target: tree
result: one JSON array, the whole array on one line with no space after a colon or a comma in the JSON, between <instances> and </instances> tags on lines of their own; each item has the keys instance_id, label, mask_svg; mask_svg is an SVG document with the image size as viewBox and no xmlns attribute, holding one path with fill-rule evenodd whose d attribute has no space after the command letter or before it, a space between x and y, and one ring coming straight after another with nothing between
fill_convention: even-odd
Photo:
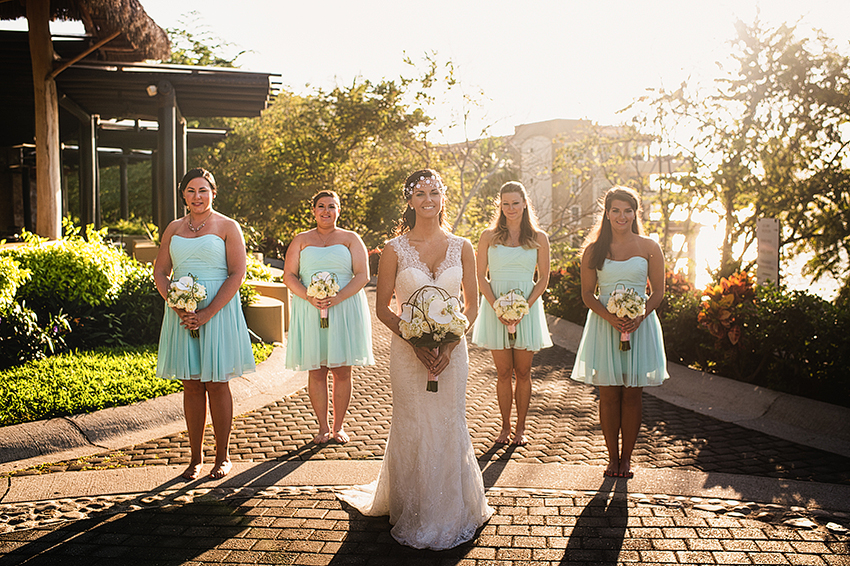
<instances>
[{"instance_id":1,"label":"tree","mask_svg":"<svg viewBox=\"0 0 850 566\"><path fill-rule=\"evenodd\" d=\"M794 27L765 28L758 20L750 26L738 21L733 58L737 67L716 83L708 97L686 85L674 92L661 92L650 104L656 122L675 123L679 129L690 129L690 134L680 145L694 165L689 184L698 192L707 192L719 205L718 212L726 223L719 276L728 276L744 267L742 258L756 241L756 219L764 217L779 218L783 227L781 242L784 253L816 252L810 265L815 278L828 272L846 279L850 226L847 160L850 135L847 125L850 114L850 83L848 57L839 53L833 42L820 33L813 38L798 38Z\"/></svg>"},{"instance_id":2,"label":"tree","mask_svg":"<svg viewBox=\"0 0 850 566\"><path fill-rule=\"evenodd\" d=\"M414 103L429 115L446 115L445 125L438 129L431 128L422 132L425 142L422 167L431 167L439 171L448 186L447 213L448 222L453 232L476 240L489 222L493 209L493 200L503 182L519 179L519 172L515 163L515 151L511 136L494 136L490 134L491 123L487 123L478 130L469 132L481 109L484 93L479 89L466 87L456 75L455 67L451 60L441 63L436 53L426 53L418 63L407 56L404 61L415 71L412 78L401 79ZM463 139L458 142L447 141L454 135ZM425 124L432 125L430 117ZM435 143L434 138L443 138Z\"/></svg>"},{"instance_id":3,"label":"tree","mask_svg":"<svg viewBox=\"0 0 850 566\"><path fill-rule=\"evenodd\" d=\"M427 120L421 110L408 108L402 101L402 91L393 80L375 84L364 80L345 87L303 96L282 91L260 118L230 121L232 131L224 143L200 153L202 164L215 172L220 188L218 197L221 210L243 220L268 239L288 241L293 234L312 225L309 206L309 197L320 189L336 190L342 197L341 225L357 231L370 247L380 244L400 214L403 203L400 189L407 174L414 166L421 144L414 131Z\"/></svg>"}]
</instances>

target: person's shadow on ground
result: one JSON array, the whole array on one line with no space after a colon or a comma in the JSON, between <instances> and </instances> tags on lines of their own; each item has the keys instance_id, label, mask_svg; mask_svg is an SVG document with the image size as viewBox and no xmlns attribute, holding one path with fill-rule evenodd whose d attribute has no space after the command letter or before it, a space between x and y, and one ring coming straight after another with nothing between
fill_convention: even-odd
<instances>
[{"instance_id":1,"label":"person's shadow on ground","mask_svg":"<svg viewBox=\"0 0 850 566\"><path fill-rule=\"evenodd\" d=\"M597 493L587 502L572 528L564 555L560 565L585 564L615 565L619 563L619 556L623 546L628 522L628 494L626 481L613 478L605 478ZM565 525L565 530L570 527Z\"/></svg>"}]
</instances>

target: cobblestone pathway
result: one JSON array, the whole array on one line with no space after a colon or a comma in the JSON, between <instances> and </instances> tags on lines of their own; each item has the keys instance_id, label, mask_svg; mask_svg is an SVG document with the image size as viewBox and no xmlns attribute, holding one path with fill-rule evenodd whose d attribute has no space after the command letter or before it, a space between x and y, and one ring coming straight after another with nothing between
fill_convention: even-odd
<instances>
[{"instance_id":1,"label":"cobblestone pathway","mask_svg":"<svg viewBox=\"0 0 850 566\"><path fill-rule=\"evenodd\" d=\"M510 460L517 462L603 465L607 462L604 443L598 423L596 388L569 380L575 354L557 346L536 353L533 371L533 395L528 421L530 443L523 447L495 445L493 441L501 425L495 393L496 375L489 352L471 345L467 403L468 423L476 453L481 461ZM674 468L742 474L850 485L850 459L790 442L683 409L645 394L643 423L632 461L636 467ZM374 319L374 351L377 365L354 369L354 391L346 427L352 439L343 446L332 442L317 448L309 443L318 428L305 388L273 404L235 418L230 456L235 460L249 461L307 459L382 459L391 417L391 395L388 371L390 332ZM72 461L52 463L16 473L25 474L125 466L187 464L189 459L188 437L182 432L130 447ZM205 443L207 460L214 458L212 430L208 427Z\"/></svg>"}]
</instances>

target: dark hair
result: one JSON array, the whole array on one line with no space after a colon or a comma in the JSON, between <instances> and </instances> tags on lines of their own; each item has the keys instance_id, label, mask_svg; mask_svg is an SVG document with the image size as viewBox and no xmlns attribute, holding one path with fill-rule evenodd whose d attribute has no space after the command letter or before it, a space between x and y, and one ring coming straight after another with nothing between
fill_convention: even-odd
<instances>
[{"instance_id":1,"label":"dark hair","mask_svg":"<svg viewBox=\"0 0 850 566\"><path fill-rule=\"evenodd\" d=\"M410 201L410 196L407 196L413 189L422 178L434 178L442 181L438 172L432 169L424 169L413 172L406 180L403 187L403 192L406 201ZM397 237L409 231L415 226L416 220L416 212L408 205L397 225L395 233ZM439 215L439 224L442 229L447 232L452 232L445 218L445 204L441 209Z\"/></svg>"},{"instance_id":2,"label":"dark hair","mask_svg":"<svg viewBox=\"0 0 850 566\"><path fill-rule=\"evenodd\" d=\"M604 199L604 206L599 218L584 242L582 250L589 250L589 268L594 269L602 269L605 260L608 256L613 235L610 221L607 216L607 212L611 209L611 201L618 200L629 203L635 211L635 216L631 228L632 233L643 235L644 231L641 222L641 218L643 211L639 195L633 189L623 186L614 186L606 192Z\"/></svg>"},{"instance_id":3,"label":"dark hair","mask_svg":"<svg viewBox=\"0 0 850 566\"><path fill-rule=\"evenodd\" d=\"M190 181L196 178L203 178L207 180L213 191L217 191L217 188L214 176L211 172L203 168L197 167L199 168L193 168L186 172L181 181L179 187L179 192L182 193L186 188Z\"/></svg>"},{"instance_id":4,"label":"dark hair","mask_svg":"<svg viewBox=\"0 0 850 566\"><path fill-rule=\"evenodd\" d=\"M540 247L536 237L539 226L536 216L524 185L517 181L510 181L503 184L499 192L499 198L497 202L497 207L493 215L490 226L494 233L491 243L492 246L503 244L509 239L509 232L506 219L501 207L501 199L505 193L519 193L526 206L521 219L519 241L520 245L525 248L532 249Z\"/></svg>"},{"instance_id":5,"label":"dark hair","mask_svg":"<svg viewBox=\"0 0 850 566\"><path fill-rule=\"evenodd\" d=\"M328 197L335 199L338 204L341 202L339 195L335 191L329 190L321 190L312 196L312 208L316 207L318 202L321 198Z\"/></svg>"}]
</instances>

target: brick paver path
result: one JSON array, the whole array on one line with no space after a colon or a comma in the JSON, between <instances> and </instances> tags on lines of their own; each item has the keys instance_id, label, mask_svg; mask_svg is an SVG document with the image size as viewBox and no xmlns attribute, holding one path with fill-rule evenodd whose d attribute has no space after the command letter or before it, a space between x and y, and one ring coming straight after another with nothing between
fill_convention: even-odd
<instances>
[{"instance_id":1,"label":"brick paver path","mask_svg":"<svg viewBox=\"0 0 850 566\"><path fill-rule=\"evenodd\" d=\"M246 564L329 564L465 566L547 564L553 565L690 564L694 565L767 564L850 565L850 514L746 502L628 493L628 482L605 479L597 491L490 488L486 497L496 513L471 542L444 552L420 551L401 546L391 538L388 517L367 518L337 500L328 487L208 488L193 484L166 487L157 492L0 505L0 564L108 566ZM488 351L471 347L468 389L468 420L476 452L482 461L559 462L604 465L604 446L597 422L595 389L569 380L574 355L556 346L535 356L533 400L529 417L531 443L524 447L495 446L492 441L500 426L494 388L495 374ZM637 466L717 471L847 484L850 479L850 460L728 424L671 405L647 395L644 399L644 421L635 456ZM345 445L310 446L316 425L305 390L235 420L232 457L243 461L382 458L389 424L391 395L386 369L390 335L376 323L375 346L377 366L355 369L355 388L347 427L353 441ZM115 466L182 464L188 462L188 443L183 433L74 462L59 462L19 474Z\"/></svg>"},{"instance_id":2,"label":"brick paver path","mask_svg":"<svg viewBox=\"0 0 850 566\"><path fill-rule=\"evenodd\" d=\"M533 396L527 423L530 441L525 447L495 445L493 441L501 426L495 391L496 374L489 351L470 345L470 372L468 381L467 416L474 447L480 461L509 460L519 462L603 465L608 461L598 421L596 388L575 382L569 378L575 354L557 346L536 353L533 370ZM784 440L680 408L645 394L643 423L632 461L636 467L674 468L742 474L850 485L850 459ZM388 370L390 332L373 318L375 366L353 368L354 390L346 426L352 441L342 446L333 442L317 448L309 443L318 429L305 389L266 407L235 418L230 456L235 460L249 461L307 459L382 459L391 418L391 394ZM55 463L19 473L80 470L121 465L189 464L188 438L183 432L123 449L73 461ZM214 459L212 429L207 427L206 461Z\"/></svg>"}]
</instances>

